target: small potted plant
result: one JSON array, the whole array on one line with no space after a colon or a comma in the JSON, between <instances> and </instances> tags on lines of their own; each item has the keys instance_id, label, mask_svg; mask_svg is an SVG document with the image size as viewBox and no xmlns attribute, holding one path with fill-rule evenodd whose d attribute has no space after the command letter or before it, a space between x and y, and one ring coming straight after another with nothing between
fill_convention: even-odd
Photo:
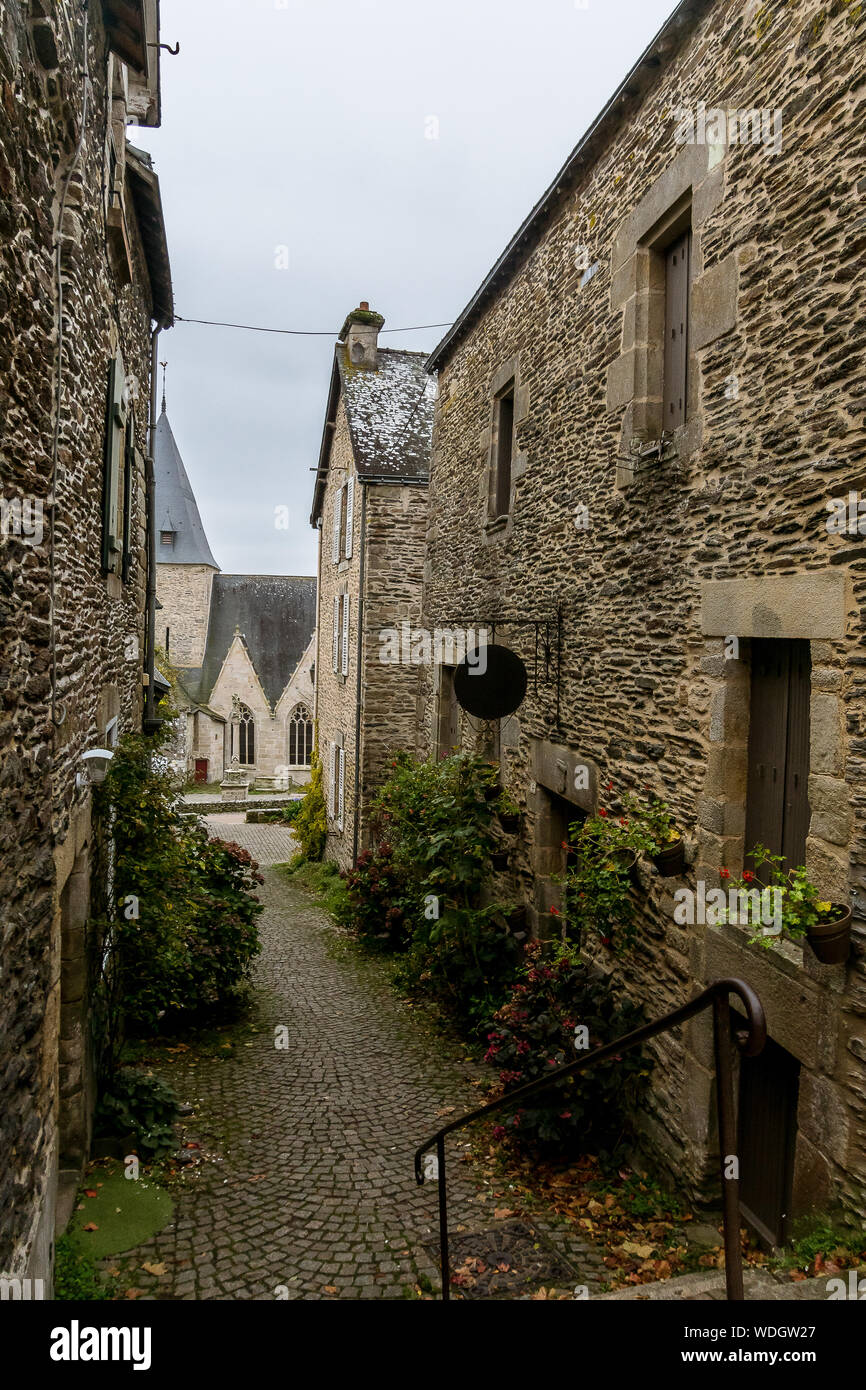
<instances>
[{"instance_id":1,"label":"small potted plant","mask_svg":"<svg viewBox=\"0 0 866 1390\"><path fill-rule=\"evenodd\" d=\"M784 870L784 856L773 855L763 845L757 844L749 856L755 864L755 872L746 871L733 885L740 892L759 890L778 893L780 930L770 932L765 928L752 934L751 942L769 948L783 932L792 939L806 939L817 959L825 964L842 964L849 958L852 914L850 905L833 903L822 899L805 866Z\"/></svg>"},{"instance_id":2,"label":"small potted plant","mask_svg":"<svg viewBox=\"0 0 866 1390\"><path fill-rule=\"evenodd\" d=\"M685 844L681 833L674 822L670 808L662 798L653 793L646 803L626 794L623 800L632 818L641 822L648 832L651 842L649 857L662 877L673 877L682 874L685 868Z\"/></svg>"},{"instance_id":3,"label":"small potted plant","mask_svg":"<svg viewBox=\"0 0 866 1390\"><path fill-rule=\"evenodd\" d=\"M518 834L521 824L520 806L504 791L498 813L499 823L504 833L508 835L514 835Z\"/></svg>"},{"instance_id":4,"label":"small potted plant","mask_svg":"<svg viewBox=\"0 0 866 1390\"><path fill-rule=\"evenodd\" d=\"M635 927L629 897L629 881L639 854L647 850L651 842L644 826L630 818L613 816L605 809L600 809L597 815L589 817L582 825L571 827L571 853L567 862L565 877L570 915L582 925L591 925L606 946L616 940L615 950L627 949L634 943Z\"/></svg>"}]
</instances>

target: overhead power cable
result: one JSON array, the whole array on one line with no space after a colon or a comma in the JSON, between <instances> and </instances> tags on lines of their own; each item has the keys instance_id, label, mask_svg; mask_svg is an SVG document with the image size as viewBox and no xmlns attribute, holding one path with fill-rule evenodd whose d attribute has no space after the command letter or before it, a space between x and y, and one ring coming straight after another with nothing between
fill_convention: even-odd
<instances>
[{"instance_id":1,"label":"overhead power cable","mask_svg":"<svg viewBox=\"0 0 866 1390\"><path fill-rule=\"evenodd\" d=\"M176 321L202 325L232 328L258 332L294 336L325 336L336 339L337 333L332 330L293 330L217 321L203 320L176 315ZM437 324L420 325L403 328L383 329L382 333L403 333L452 327L452 323L441 323Z\"/></svg>"}]
</instances>

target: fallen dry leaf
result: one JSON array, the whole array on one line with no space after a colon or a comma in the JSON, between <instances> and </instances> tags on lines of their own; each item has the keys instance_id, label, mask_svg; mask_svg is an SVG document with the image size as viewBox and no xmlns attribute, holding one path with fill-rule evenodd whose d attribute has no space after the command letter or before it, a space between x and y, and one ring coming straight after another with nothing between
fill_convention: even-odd
<instances>
[{"instance_id":1,"label":"fallen dry leaf","mask_svg":"<svg viewBox=\"0 0 866 1390\"><path fill-rule=\"evenodd\" d=\"M166 1273L166 1267L164 1262L158 1263L144 1263L141 1268L149 1274L159 1277Z\"/></svg>"},{"instance_id":2,"label":"fallen dry leaf","mask_svg":"<svg viewBox=\"0 0 866 1390\"><path fill-rule=\"evenodd\" d=\"M97 1231L99 1228L97 1224L91 1222L83 1226L83 1230L87 1232Z\"/></svg>"},{"instance_id":3,"label":"fallen dry leaf","mask_svg":"<svg viewBox=\"0 0 866 1390\"><path fill-rule=\"evenodd\" d=\"M506 1219L514 1216L515 1214L514 1210L506 1207L499 1208L495 1208L494 1213L494 1219Z\"/></svg>"},{"instance_id":4,"label":"fallen dry leaf","mask_svg":"<svg viewBox=\"0 0 866 1390\"><path fill-rule=\"evenodd\" d=\"M327 1294L336 1294L337 1290L336 1286L328 1285L323 1287L323 1292Z\"/></svg>"},{"instance_id":5,"label":"fallen dry leaf","mask_svg":"<svg viewBox=\"0 0 866 1390\"><path fill-rule=\"evenodd\" d=\"M99 1195L96 1189L89 1189L84 1191L87 1198L95 1198Z\"/></svg>"},{"instance_id":6,"label":"fallen dry leaf","mask_svg":"<svg viewBox=\"0 0 866 1390\"><path fill-rule=\"evenodd\" d=\"M134 1300L141 1296L142 1290L135 1288L131 1288L126 1291L125 1297L129 1300Z\"/></svg>"}]
</instances>

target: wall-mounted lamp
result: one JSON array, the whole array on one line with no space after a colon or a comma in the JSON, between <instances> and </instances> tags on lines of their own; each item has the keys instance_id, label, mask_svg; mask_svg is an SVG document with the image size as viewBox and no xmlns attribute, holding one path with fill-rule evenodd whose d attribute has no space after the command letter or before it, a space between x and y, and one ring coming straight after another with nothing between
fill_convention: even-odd
<instances>
[{"instance_id":1,"label":"wall-mounted lamp","mask_svg":"<svg viewBox=\"0 0 866 1390\"><path fill-rule=\"evenodd\" d=\"M76 778L76 788L80 790L93 785L97 785L103 782L107 773L109 763L114 755L110 749L92 749L82 755L80 761L85 764L85 770L77 773Z\"/></svg>"}]
</instances>

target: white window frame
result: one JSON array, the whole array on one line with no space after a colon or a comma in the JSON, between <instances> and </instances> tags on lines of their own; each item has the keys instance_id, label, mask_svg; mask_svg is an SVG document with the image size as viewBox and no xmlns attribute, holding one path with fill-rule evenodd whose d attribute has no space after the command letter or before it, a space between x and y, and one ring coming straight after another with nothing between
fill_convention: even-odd
<instances>
[{"instance_id":1,"label":"white window frame","mask_svg":"<svg viewBox=\"0 0 866 1390\"><path fill-rule=\"evenodd\" d=\"M342 598L342 594L334 594L333 622L333 670L335 674L339 671L340 657L341 606Z\"/></svg>"}]
</instances>

